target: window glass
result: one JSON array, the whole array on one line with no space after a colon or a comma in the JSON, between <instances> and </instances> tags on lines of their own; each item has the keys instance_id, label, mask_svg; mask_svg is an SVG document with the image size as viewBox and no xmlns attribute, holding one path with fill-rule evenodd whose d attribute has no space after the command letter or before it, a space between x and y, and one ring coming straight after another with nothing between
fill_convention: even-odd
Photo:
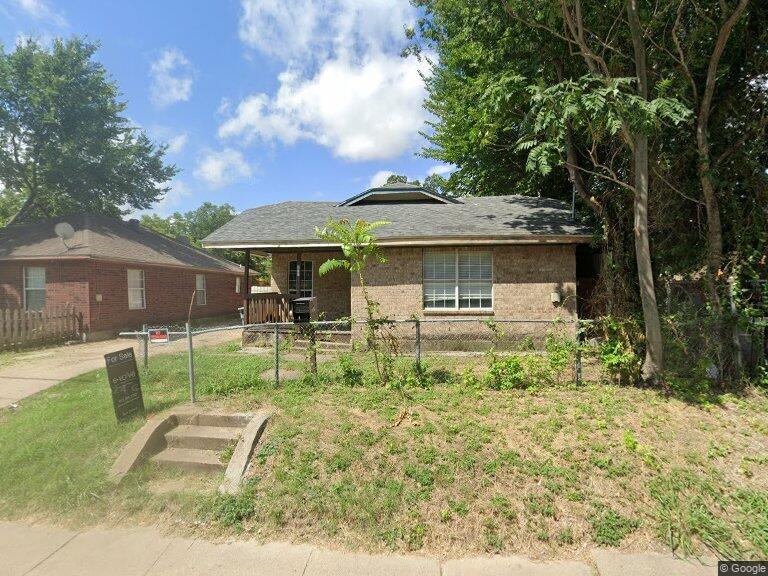
<instances>
[{"instance_id":1,"label":"window glass","mask_svg":"<svg viewBox=\"0 0 768 576\"><path fill-rule=\"evenodd\" d=\"M207 303L207 299L206 280L205 275L201 274L196 274L196 305L204 305Z\"/></svg>"},{"instance_id":2,"label":"window glass","mask_svg":"<svg viewBox=\"0 0 768 576\"><path fill-rule=\"evenodd\" d=\"M458 271L459 309L492 309L492 262L490 252L458 252Z\"/></svg>"},{"instance_id":3,"label":"window glass","mask_svg":"<svg viewBox=\"0 0 768 576\"><path fill-rule=\"evenodd\" d=\"M490 252L449 250L451 251L425 251L424 256L423 287L424 309L492 309L492 257Z\"/></svg>"},{"instance_id":4,"label":"window glass","mask_svg":"<svg viewBox=\"0 0 768 576\"><path fill-rule=\"evenodd\" d=\"M301 266L301 293L297 295L297 261L291 261L289 264L289 293L292 295L296 295L299 297L313 297L313 261L302 261Z\"/></svg>"},{"instance_id":5,"label":"window glass","mask_svg":"<svg viewBox=\"0 0 768 576\"><path fill-rule=\"evenodd\" d=\"M423 285L424 291L424 307L435 309L456 307L456 264L454 251L442 251L438 252L424 252L424 259Z\"/></svg>"},{"instance_id":6,"label":"window glass","mask_svg":"<svg viewBox=\"0 0 768 576\"><path fill-rule=\"evenodd\" d=\"M24 301L26 310L39 311L45 309L46 295L46 269L43 267L24 267Z\"/></svg>"},{"instance_id":7,"label":"window glass","mask_svg":"<svg viewBox=\"0 0 768 576\"><path fill-rule=\"evenodd\" d=\"M129 309L143 309L146 307L144 271L135 269L127 269L128 293L128 299Z\"/></svg>"}]
</instances>

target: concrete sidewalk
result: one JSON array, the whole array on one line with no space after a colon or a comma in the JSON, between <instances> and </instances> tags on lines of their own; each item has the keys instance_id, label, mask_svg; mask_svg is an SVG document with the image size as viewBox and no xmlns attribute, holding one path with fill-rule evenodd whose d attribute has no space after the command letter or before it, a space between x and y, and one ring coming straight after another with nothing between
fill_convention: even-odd
<instances>
[{"instance_id":1,"label":"concrete sidewalk","mask_svg":"<svg viewBox=\"0 0 768 576\"><path fill-rule=\"evenodd\" d=\"M622 554L607 550L593 550L590 564L572 561L534 562L521 557L488 556L443 561L425 556L373 555L338 552L307 545L280 543L260 544L244 541L215 544L205 541L163 536L155 528L109 529L94 529L78 532L46 526L0 522L0 575L6 576L294 576L584 576L711 576L717 572L716 562L709 560L708 566L660 555L644 554Z\"/></svg>"},{"instance_id":2,"label":"concrete sidewalk","mask_svg":"<svg viewBox=\"0 0 768 576\"><path fill-rule=\"evenodd\" d=\"M53 347L40 350L20 353L9 366L0 369L0 409L13 404L24 398L55 385L63 381L96 369L105 367L104 354L124 348L134 347L136 354L140 354L140 347L138 341L128 337L102 341ZM240 338L240 331L233 330L202 334L194 337L194 346L198 347L219 344ZM166 344L150 345L149 357L157 355L186 351L187 343L185 338Z\"/></svg>"}]
</instances>

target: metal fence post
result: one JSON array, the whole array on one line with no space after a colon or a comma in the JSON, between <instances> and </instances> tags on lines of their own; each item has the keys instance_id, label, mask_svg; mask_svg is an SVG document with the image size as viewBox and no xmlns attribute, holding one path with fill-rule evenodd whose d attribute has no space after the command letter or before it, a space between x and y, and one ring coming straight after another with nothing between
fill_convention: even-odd
<instances>
[{"instance_id":1,"label":"metal fence post","mask_svg":"<svg viewBox=\"0 0 768 576\"><path fill-rule=\"evenodd\" d=\"M192 403L196 402L195 385L194 358L193 353L193 344L191 326L188 321L186 324L186 330L188 346L188 368L189 376L190 398Z\"/></svg>"},{"instance_id":2,"label":"metal fence post","mask_svg":"<svg viewBox=\"0 0 768 576\"><path fill-rule=\"evenodd\" d=\"M143 364L145 371L148 367L148 350L149 336L147 332L147 326L145 323L142 327L142 344Z\"/></svg>"},{"instance_id":3,"label":"metal fence post","mask_svg":"<svg viewBox=\"0 0 768 576\"><path fill-rule=\"evenodd\" d=\"M415 323L415 359L417 371L421 369L421 338L420 321L417 317L414 321Z\"/></svg>"},{"instance_id":4,"label":"metal fence post","mask_svg":"<svg viewBox=\"0 0 768 576\"><path fill-rule=\"evenodd\" d=\"M280 383L279 380L279 365L280 361L279 356L279 324L276 322L274 326L274 344L275 376L275 386L278 387Z\"/></svg>"},{"instance_id":5,"label":"metal fence post","mask_svg":"<svg viewBox=\"0 0 768 576\"><path fill-rule=\"evenodd\" d=\"M583 337L582 327L578 320L576 320L576 348L574 362L575 383L578 387L582 382L582 335Z\"/></svg>"}]
</instances>

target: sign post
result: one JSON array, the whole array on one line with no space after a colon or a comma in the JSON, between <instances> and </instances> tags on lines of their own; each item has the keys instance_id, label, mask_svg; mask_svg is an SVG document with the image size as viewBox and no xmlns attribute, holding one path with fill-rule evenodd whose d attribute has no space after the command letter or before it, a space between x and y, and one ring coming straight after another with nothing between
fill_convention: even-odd
<instances>
[{"instance_id":1,"label":"sign post","mask_svg":"<svg viewBox=\"0 0 768 576\"><path fill-rule=\"evenodd\" d=\"M121 422L139 416L143 416L145 411L142 392L133 347L107 354L105 358L108 378L112 395L113 404L117 420Z\"/></svg>"}]
</instances>

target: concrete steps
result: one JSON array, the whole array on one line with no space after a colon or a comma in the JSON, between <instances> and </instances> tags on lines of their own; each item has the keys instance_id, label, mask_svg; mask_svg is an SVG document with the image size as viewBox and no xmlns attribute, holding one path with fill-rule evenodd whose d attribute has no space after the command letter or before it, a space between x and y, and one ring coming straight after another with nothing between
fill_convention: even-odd
<instances>
[{"instance_id":1,"label":"concrete steps","mask_svg":"<svg viewBox=\"0 0 768 576\"><path fill-rule=\"evenodd\" d=\"M199 413L184 419L175 427L165 433L165 448L150 459L159 465L177 468L193 472L216 472L225 470L227 464L221 461L221 454L227 447L234 446L242 434L249 419L247 415L237 414L211 414Z\"/></svg>"},{"instance_id":2,"label":"concrete steps","mask_svg":"<svg viewBox=\"0 0 768 576\"><path fill-rule=\"evenodd\" d=\"M189 425L180 425L165 435L168 447L179 448L186 448L204 450L222 450L237 441L243 428L235 427L201 426Z\"/></svg>"},{"instance_id":3,"label":"concrete steps","mask_svg":"<svg viewBox=\"0 0 768 576\"><path fill-rule=\"evenodd\" d=\"M226 469L226 466L220 459L220 455L218 451L183 448L166 448L166 449L152 457L151 460L161 465L174 467L193 472L214 472Z\"/></svg>"}]
</instances>

